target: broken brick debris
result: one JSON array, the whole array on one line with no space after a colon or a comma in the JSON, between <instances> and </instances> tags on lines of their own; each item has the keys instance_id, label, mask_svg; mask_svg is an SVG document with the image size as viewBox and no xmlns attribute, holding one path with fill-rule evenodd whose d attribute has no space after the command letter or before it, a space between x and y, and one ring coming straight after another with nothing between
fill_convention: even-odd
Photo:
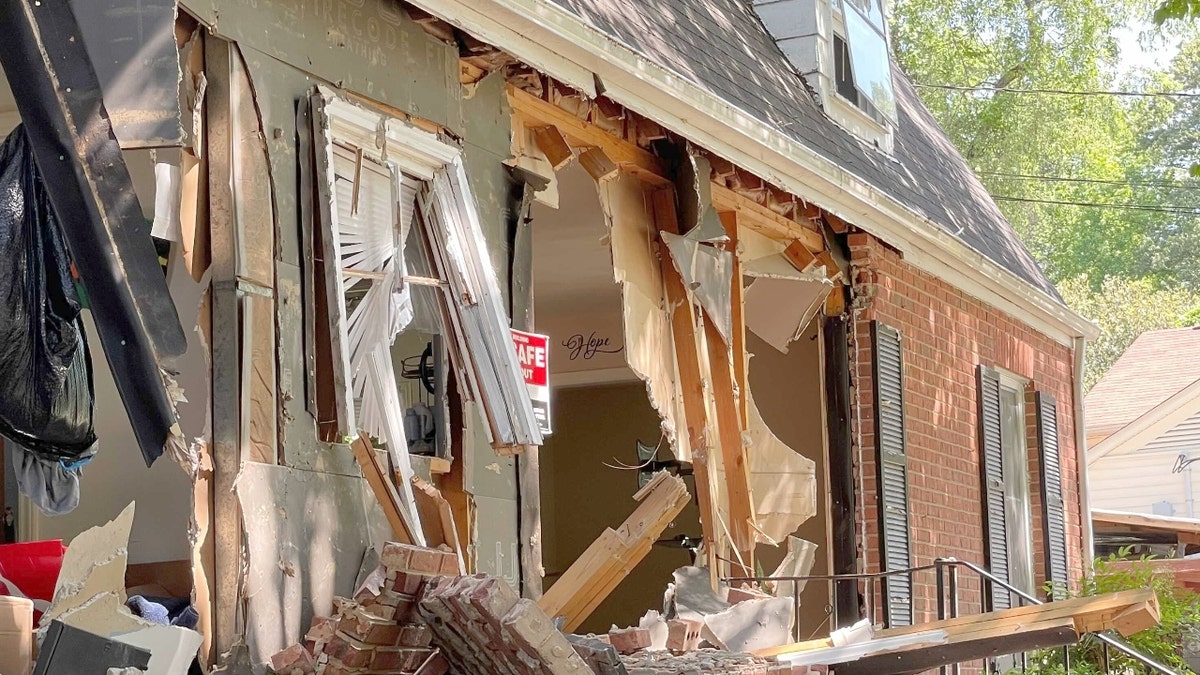
<instances>
[{"instance_id":1,"label":"broken brick debris","mask_svg":"<svg viewBox=\"0 0 1200 675\"><path fill-rule=\"evenodd\" d=\"M635 655L622 657L629 675L778 675L803 675L828 673L826 666L795 666L751 655L712 649L704 649L677 656L666 652L640 652Z\"/></svg>"},{"instance_id":2,"label":"broken brick debris","mask_svg":"<svg viewBox=\"0 0 1200 675\"><path fill-rule=\"evenodd\" d=\"M630 654L651 647L651 633L649 629L640 627L620 628L615 627L606 635L613 647L621 654Z\"/></svg>"},{"instance_id":3,"label":"broken brick debris","mask_svg":"<svg viewBox=\"0 0 1200 675\"><path fill-rule=\"evenodd\" d=\"M568 635L567 638L577 653L596 675L629 675L621 659L621 655L608 640L608 636L585 635Z\"/></svg>"},{"instance_id":4,"label":"broken brick debris","mask_svg":"<svg viewBox=\"0 0 1200 675\"><path fill-rule=\"evenodd\" d=\"M667 648L670 652L678 654L694 651L698 649L701 637L702 622L694 620L677 618L668 620L667 625L668 629Z\"/></svg>"}]
</instances>

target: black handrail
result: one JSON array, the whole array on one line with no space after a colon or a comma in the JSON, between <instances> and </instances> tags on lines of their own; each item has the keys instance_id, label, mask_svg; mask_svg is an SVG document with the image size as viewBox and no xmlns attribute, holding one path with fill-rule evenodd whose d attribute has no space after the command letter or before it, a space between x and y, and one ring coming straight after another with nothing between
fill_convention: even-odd
<instances>
[{"instance_id":1,"label":"black handrail","mask_svg":"<svg viewBox=\"0 0 1200 675\"><path fill-rule=\"evenodd\" d=\"M724 577L722 581L732 583L792 582L796 616L797 639L799 639L799 621L800 613L798 583L806 583L810 581L828 581L836 588L836 582L862 580L874 581L897 575L907 575L911 580L914 573L932 570L937 570L936 582L938 593L938 614L941 619L958 617L958 589L957 568L962 567L1017 596L1026 603L1042 606L1044 602L1000 579L978 565L950 557L936 559L930 564L900 570L832 575L816 575L769 577ZM1089 633L1104 645L1106 657L1106 673L1108 669L1107 658L1108 649L1113 648L1160 675L1179 675L1176 671L1141 653L1120 639L1107 633ZM874 617L876 608L871 601L873 594L868 593L867 611L869 616ZM950 573L947 580L942 574L948 567ZM1069 660L1069 652L1064 651L1065 658ZM958 673L957 663L953 672ZM945 603L948 594L950 604Z\"/></svg>"}]
</instances>

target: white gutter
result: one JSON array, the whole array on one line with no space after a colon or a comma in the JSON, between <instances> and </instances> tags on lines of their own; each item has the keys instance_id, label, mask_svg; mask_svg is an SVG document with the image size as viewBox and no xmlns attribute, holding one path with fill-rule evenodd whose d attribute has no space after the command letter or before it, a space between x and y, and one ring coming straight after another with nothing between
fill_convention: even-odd
<instances>
[{"instance_id":1,"label":"white gutter","mask_svg":"<svg viewBox=\"0 0 1200 675\"><path fill-rule=\"evenodd\" d=\"M409 0L412 4L504 50L556 78L578 83L581 69L591 70L603 81L605 95L741 167L881 238L904 253L907 261L1000 310L1019 318L1067 347L1078 337L1095 338L1099 329L1048 294L983 256L919 213L779 131L750 116L697 85L644 58L552 2L544 0ZM561 62L545 58L548 52L560 57Z\"/></svg>"},{"instance_id":2,"label":"white gutter","mask_svg":"<svg viewBox=\"0 0 1200 675\"><path fill-rule=\"evenodd\" d=\"M1083 549L1084 572L1091 572L1094 560L1094 537L1090 503L1088 456L1083 384L1083 376L1085 364L1085 338L1075 337L1074 342L1073 400L1075 443L1077 454L1077 463L1081 534Z\"/></svg>"}]
</instances>

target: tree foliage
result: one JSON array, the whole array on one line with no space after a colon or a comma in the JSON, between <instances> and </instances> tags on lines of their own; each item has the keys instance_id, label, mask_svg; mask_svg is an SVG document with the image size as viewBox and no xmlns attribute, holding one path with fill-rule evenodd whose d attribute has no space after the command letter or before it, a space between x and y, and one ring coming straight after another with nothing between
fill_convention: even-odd
<instances>
[{"instance_id":1,"label":"tree foliage","mask_svg":"<svg viewBox=\"0 0 1200 675\"><path fill-rule=\"evenodd\" d=\"M1186 39L1176 58L1146 71L1120 74L1117 31L1151 10L1142 0L999 0L987 4L960 0L894 0L893 45L898 61L918 86L923 99L978 174L1025 243L1075 310L1100 322L1103 335L1089 350L1089 387L1141 331L1178 325L1187 312L1197 307L1195 292L1200 292L1200 267L1193 262L1200 240L1200 181L1191 175L1191 165L1200 158L1200 97L1132 97L1086 93L1113 90L1200 93L1200 38Z\"/></svg>"},{"instance_id":2,"label":"tree foliage","mask_svg":"<svg viewBox=\"0 0 1200 675\"><path fill-rule=\"evenodd\" d=\"M1181 288L1162 288L1151 279L1132 279L1113 277L1104 280L1098 290L1094 289L1089 279L1082 276L1060 282L1058 286L1067 303L1083 316L1097 322L1101 331L1100 337L1089 345L1085 364L1084 389L1090 389L1134 340L1145 331L1194 325L1200 316L1200 294Z\"/></svg>"}]
</instances>

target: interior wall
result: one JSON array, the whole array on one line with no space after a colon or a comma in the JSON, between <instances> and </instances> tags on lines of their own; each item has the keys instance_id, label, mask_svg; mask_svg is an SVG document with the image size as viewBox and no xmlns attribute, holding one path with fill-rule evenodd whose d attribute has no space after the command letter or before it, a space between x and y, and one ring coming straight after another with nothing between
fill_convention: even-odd
<instances>
[{"instance_id":1,"label":"interior wall","mask_svg":"<svg viewBox=\"0 0 1200 675\"><path fill-rule=\"evenodd\" d=\"M111 374L90 315L85 313L85 325L92 353L95 393L94 427L100 444L98 454L82 470L79 506L72 512L58 516L48 516L33 508L33 535L41 539L61 539L67 544L79 533L115 518L131 501L136 502L135 515L129 545L129 562L133 564L185 560L191 555L188 542L191 483L181 467L168 455L161 457L151 468L146 467Z\"/></svg>"},{"instance_id":2,"label":"interior wall","mask_svg":"<svg viewBox=\"0 0 1200 675\"><path fill-rule=\"evenodd\" d=\"M129 562L133 564L185 560L189 558L188 533L191 483L181 467L169 456L162 457L150 468L146 467L107 362L98 332L88 312L84 312L84 327L91 352L95 394L94 425L100 449L95 458L82 468L79 506L67 515L47 516L23 499L16 506L29 508L27 538L61 539L66 543L85 530L105 523L115 517L132 501L136 502L135 517L129 544ZM144 216L152 219L154 200L154 174L150 151L124 151L125 157ZM12 488L9 499L15 501L16 487L10 465L5 473ZM0 114L0 132L5 132L6 119Z\"/></svg>"},{"instance_id":3,"label":"interior wall","mask_svg":"<svg viewBox=\"0 0 1200 675\"><path fill-rule=\"evenodd\" d=\"M617 528L637 506L631 495L638 490L637 471L612 468L620 463L631 465L637 463L636 442L654 445L660 437L660 419L648 401L644 384L637 382L564 389L557 392L555 417L558 427L541 450L543 512L555 513L552 524L542 521L547 588L567 569L606 528ZM650 609L661 609L663 594L674 570L692 563L688 550L655 545L647 556L581 626L577 632L605 632L614 624L620 626L636 625L637 619ZM659 538L664 541L682 534L698 539L701 533L693 480L686 478L693 500ZM670 453L663 451L659 458L666 458Z\"/></svg>"},{"instance_id":4,"label":"interior wall","mask_svg":"<svg viewBox=\"0 0 1200 675\"><path fill-rule=\"evenodd\" d=\"M751 391L764 421L776 436L795 451L815 462L817 504L816 514L800 526L794 535L819 545L811 575L830 574L828 466L825 437L825 414L819 321L813 321L800 338L791 344L787 355L778 351L752 333L747 334L747 347L751 355L748 378ZM829 586L824 583L809 583L801 595L801 639L827 635L830 629L826 609L830 602ZM763 571L767 573L774 571L786 552L786 543L777 548L761 544L756 552Z\"/></svg>"}]
</instances>

